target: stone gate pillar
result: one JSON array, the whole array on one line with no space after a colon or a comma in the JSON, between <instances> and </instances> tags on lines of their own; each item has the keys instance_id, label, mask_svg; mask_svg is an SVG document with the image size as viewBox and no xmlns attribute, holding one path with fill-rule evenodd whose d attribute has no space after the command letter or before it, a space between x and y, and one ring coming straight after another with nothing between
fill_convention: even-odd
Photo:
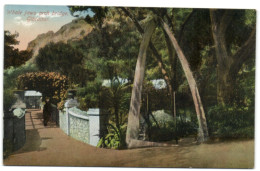
<instances>
[{"instance_id":1,"label":"stone gate pillar","mask_svg":"<svg viewBox=\"0 0 260 171\"><path fill-rule=\"evenodd\" d=\"M89 131L90 139L90 144L94 146L98 146L97 145L100 139L100 110L97 108L90 108L87 112L87 113L89 117L89 129L90 133Z\"/></svg>"}]
</instances>

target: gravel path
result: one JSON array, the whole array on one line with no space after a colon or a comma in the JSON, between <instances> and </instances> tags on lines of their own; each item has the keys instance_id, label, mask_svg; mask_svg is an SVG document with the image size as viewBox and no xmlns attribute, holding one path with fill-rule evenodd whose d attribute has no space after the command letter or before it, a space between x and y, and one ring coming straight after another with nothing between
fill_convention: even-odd
<instances>
[{"instance_id":1,"label":"gravel path","mask_svg":"<svg viewBox=\"0 0 260 171\"><path fill-rule=\"evenodd\" d=\"M42 119L42 111L38 110L29 110L26 114L26 132L27 138L25 146L11 155L6 159L4 161L4 165L27 166L105 166L138 167L185 167L202 168L206 167L211 168L254 168L254 140L241 141L223 142L197 145L190 142L181 141L179 147L163 147L145 148L126 150L114 150L97 148L76 140L68 136L60 129L53 124L50 124L46 127L43 126Z\"/></svg>"}]
</instances>

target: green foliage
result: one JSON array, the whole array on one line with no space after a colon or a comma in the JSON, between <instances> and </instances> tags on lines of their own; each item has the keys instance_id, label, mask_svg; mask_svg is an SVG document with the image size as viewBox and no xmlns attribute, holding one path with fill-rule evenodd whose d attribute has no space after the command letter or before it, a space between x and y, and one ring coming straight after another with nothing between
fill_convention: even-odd
<instances>
[{"instance_id":1,"label":"green foliage","mask_svg":"<svg viewBox=\"0 0 260 171\"><path fill-rule=\"evenodd\" d=\"M110 83L110 87L106 87L102 86L101 82L89 82L86 87L79 88L77 92L77 98L80 103L80 109L86 110L89 108L100 107L98 108L104 109L110 114L108 120L109 118L109 123L107 126L108 134L101 138L98 147L113 148L117 149L125 146L125 140L126 126L127 114L129 110L130 96L130 86L119 81L119 79L113 79Z\"/></svg>"},{"instance_id":2,"label":"green foliage","mask_svg":"<svg viewBox=\"0 0 260 171\"><path fill-rule=\"evenodd\" d=\"M168 92L167 88L159 89L157 89L149 82L145 83L144 83L143 87L142 96L142 104L141 111L143 111L147 110L147 106L148 107L150 111L154 111L163 109L167 110L171 110L171 105L170 96Z\"/></svg>"},{"instance_id":3,"label":"green foliage","mask_svg":"<svg viewBox=\"0 0 260 171\"><path fill-rule=\"evenodd\" d=\"M242 67L237 76L236 83L233 90L234 94L234 100L232 104L223 106L219 105L209 106L207 110L208 117L207 115L209 132L211 135L211 137L228 138L254 138L254 122L255 110L254 112L255 106L255 59L251 59L244 63Z\"/></svg>"},{"instance_id":4,"label":"green foliage","mask_svg":"<svg viewBox=\"0 0 260 171\"><path fill-rule=\"evenodd\" d=\"M178 137L184 137L192 135L196 135L198 131L198 124L191 121L184 121L180 119L181 120L177 120L177 133Z\"/></svg>"},{"instance_id":5,"label":"green foliage","mask_svg":"<svg viewBox=\"0 0 260 171\"><path fill-rule=\"evenodd\" d=\"M214 106L209 109L208 114L208 123L209 131L212 137L227 138L253 138L254 136L254 110L251 109L247 107L231 106Z\"/></svg>"},{"instance_id":6,"label":"green foliage","mask_svg":"<svg viewBox=\"0 0 260 171\"><path fill-rule=\"evenodd\" d=\"M126 133L127 124L120 125L120 126L119 130L116 126L116 124L111 122L112 123L109 123L107 127L108 131L108 134L104 137L101 138L97 146L100 147L104 148L121 149L126 147L125 139Z\"/></svg>"},{"instance_id":7,"label":"green foliage","mask_svg":"<svg viewBox=\"0 0 260 171\"><path fill-rule=\"evenodd\" d=\"M249 26L254 27L256 23L256 10L248 9L246 10L245 11L245 18L244 19L245 25Z\"/></svg>"},{"instance_id":8,"label":"green foliage","mask_svg":"<svg viewBox=\"0 0 260 171\"><path fill-rule=\"evenodd\" d=\"M63 98L59 103L58 101L57 108L59 110L63 110L64 108L65 102L66 102Z\"/></svg>"},{"instance_id":9,"label":"green foliage","mask_svg":"<svg viewBox=\"0 0 260 171\"><path fill-rule=\"evenodd\" d=\"M84 62L83 55L80 51L72 47L71 45L60 42L56 43L51 42L44 47L39 50L39 54L36 58L36 64L40 71L57 72L61 74L66 75L72 83L76 84L85 85L86 80L94 80L95 76L95 72L94 71L90 69L86 69L84 66Z\"/></svg>"},{"instance_id":10,"label":"green foliage","mask_svg":"<svg viewBox=\"0 0 260 171\"><path fill-rule=\"evenodd\" d=\"M98 28L94 27L91 33L86 36L83 40L70 42L72 46L83 53L85 61L85 66L94 70L97 74L97 78L104 79L112 79L116 77L126 78L130 81L134 80L133 79L134 71L139 47L140 35L135 29L131 21L128 19L117 10L113 8L109 8L106 16L107 18L102 27Z\"/></svg>"},{"instance_id":11,"label":"green foliage","mask_svg":"<svg viewBox=\"0 0 260 171\"><path fill-rule=\"evenodd\" d=\"M114 113L114 109L109 109L116 107L113 105L119 104L118 106L118 110L122 110L121 109L125 111L129 109L130 92L130 88L132 88L128 85L123 85L115 80L110 83L110 87L108 87L102 86L102 83L97 81L91 82L88 83L86 87L78 88L77 95L78 99L80 102L81 109L87 110L89 108L93 108L98 107L109 110L112 113Z\"/></svg>"},{"instance_id":12,"label":"green foliage","mask_svg":"<svg viewBox=\"0 0 260 171\"><path fill-rule=\"evenodd\" d=\"M18 76L17 80L19 89L37 90L43 94L43 99L44 101L46 97L52 98L51 99L53 103L57 103L66 98L66 94L68 87L68 80L66 76L58 73L52 72L31 72L29 73L23 74L19 76Z\"/></svg>"},{"instance_id":13,"label":"green foliage","mask_svg":"<svg viewBox=\"0 0 260 171\"><path fill-rule=\"evenodd\" d=\"M255 10L236 10L231 24L229 26L226 33L225 38L227 47L227 51L231 54L235 54L238 50L247 40L253 28L254 29L256 26L256 14ZM247 58L249 59L255 57L253 56L249 57Z\"/></svg>"},{"instance_id":14,"label":"green foliage","mask_svg":"<svg viewBox=\"0 0 260 171\"><path fill-rule=\"evenodd\" d=\"M234 90L235 94L235 100L234 100L237 105L248 107L252 109L254 109L255 101L255 59L251 60L250 62L250 60L243 65L241 70L239 71L237 79L237 84Z\"/></svg>"},{"instance_id":15,"label":"green foliage","mask_svg":"<svg viewBox=\"0 0 260 171\"><path fill-rule=\"evenodd\" d=\"M150 116L150 120L151 126L148 130L150 135L151 135L149 140L156 141L169 141L174 139L191 135L195 135L197 133L197 129L196 124L195 124L190 121L185 121L180 118L182 117L177 117L176 121L177 125L176 125L173 117L163 111L158 111L154 113L153 112L153 117Z\"/></svg>"},{"instance_id":16,"label":"green foliage","mask_svg":"<svg viewBox=\"0 0 260 171\"><path fill-rule=\"evenodd\" d=\"M175 129L175 125L173 117L163 111L155 111L157 112L153 113L153 117L150 117L151 128L148 130L151 136L150 135L149 140L154 141L167 141L171 140L177 136L177 133Z\"/></svg>"},{"instance_id":17,"label":"green foliage","mask_svg":"<svg viewBox=\"0 0 260 171\"><path fill-rule=\"evenodd\" d=\"M114 113L115 111L116 110L120 113L122 112L126 114L129 110L130 99L131 89L131 85L127 83L122 83L118 78L116 79L110 80L111 82L110 87L106 90L108 90L106 93L106 100L110 102L106 108L110 110L111 113ZM114 108L119 108L117 109Z\"/></svg>"},{"instance_id":18,"label":"green foliage","mask_svg":"<svg viewBox=\"0 0 260 171\"><path fill-rule=\"evenodd\" d=\"M99 107L99 101L100 97L99 96L101 90L102 92L102 86L100 82L89 82L86 86L82 88L78 88L77 90L77 94L78 100L80 104L79 108L86 111L90 108L95 108Z\"/></svg>"},{"instance_id":19,"label":"green foliage","mask_svg":"<svg viewBox=\"0 0 260 171\"><path fill-rule=\"evenodd\" d=\"M10 108L12 104L13 104L15 99L14 100L13 92L18 86L17 81L17 77L22 74L29 72L36 71L36 67L34 65L26 64L21 66L14 68L16 67L8 67L10 68L4 70L4 111L7 112Z\"/></svg>"},{"instance_id":20,"label":"green foliage","mask_svg":"<svg viewBox=\"0 0 260 171\"><path fill-rule=\"evenodd\" d=\"M108 11L108 9L107 7L103 7L85 6L68 6L70 11L71 15L75 17L84 17L85 15L85 21L92 24L98 24L98 25L100 28L105 18Z\"/></svg>"},{"instance_id":21,"label":"green foliage","mask_svg":"<svg viewBox=\"0 0 260 171\"><path fill-rule=\"evenodd\" d=\"M9 67L9 68L4 70L4 89L13 89L17 88L17 79L16 79L19 75L29 72L33 72L37 71L37 69L35 65L29 64L27 62L27 64L17 67Z\"/></svg>"},{"instance_id":22,"label":"green foliage","mask_svg":"<svg viewBox=\"0 0 260 171\"><path fill-rule=\"evenodd\" d=\"M14 103L15 101L15 97L14 97L12 89L5 89L4 91L4 95L3 99L4 103L4 112L8 112L11 107Z\"/></svg>"},{"instance_id":23,"label":"green foliage","mask_svg":"<svg viewBox=\"0 0 260 171\"><path fill-rule=\"evenodd\" d=\"M94 108L98 107L107 110L111 115L110 120L116 123L118 125L117 126L126 122L126 117L129 110L130 96L131 88L129 85L120 83L117 79L113 79L109 87L102 86L101 82L95 81L97 82L89 82L86 87L80 88L78 89L77 94L77 98L80 103L80 107L82 110L86 110L89 108Z\"/></svg>"},{"instance_id":24,"label":"green foliage","mask_svg":"<svg viewBox=\"0 0 260 171\"><path fill-rule=\"evenodd\" d=\"M179 32L179 39L180 45L185 54L190 65L192 71L198 71L200 68L202 61L202 56L199 52L205 48L205 46L213 45L213 41L211 36L211 30L209 10L207 9L193 9L190 13L186 13L185 17L190 16L189 21L184 21L187 19L182 20L182 24L180 29Z\"/></svg>"},{"instance_id":25,"label":"green foliage","mask_svg":"<svg viewBox=\"0 0 260 171\"><path fill-rule=\"evenodd\" d=\"M14 45L18 45L19 43L19 41L17 41L17 37L20 35L18 33L12 34L8 31L4 31L4 69L6 69L12 66L15 67L17 67L23 65L28 60L32 57L32 52L26 51L28 50L19 51L19 49L15 48L14 49Z\"/></svg>"}]
</instances>

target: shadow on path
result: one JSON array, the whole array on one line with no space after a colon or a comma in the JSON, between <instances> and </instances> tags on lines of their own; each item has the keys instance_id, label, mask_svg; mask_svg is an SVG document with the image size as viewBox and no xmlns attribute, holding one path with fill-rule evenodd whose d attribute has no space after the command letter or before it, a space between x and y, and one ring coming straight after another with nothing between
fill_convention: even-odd
<instances>
[{"instance_id":1,"label":"shadow on path","mask_svg":"<svg viewBox=\"0 0 260 171\"><path fill-rule=\"evenodd\" d=\"M41 137L39 130L51 128L56 128L56 127L55 123L50 122L49 121L48 126L45 127L43 124L43 115L42 110L32 109L28 109L30 110L27 110L25 119L26 135L26 142L24 146L19 150L13 153L14 154L19 154L36 151L43 151L47 149L46 147L41 147L43 141L48 140L53 138L47 137Z\"/></svg>"},{"instance_id":2,"label":"shadow on path","mask_svg":"<svg viewBox=\"0 0 260 171\"><path fill-rule=\"evenodd\" d=\"M35 151L42 151L47 149L45 148L40 147L43 139L41 138L37 129L32 129L30 130L26 130L26 142L24 146L25 147L23 147L19 150L13 153L14 154L18 154L30 152Z\"/></svg>"}]
</instances>

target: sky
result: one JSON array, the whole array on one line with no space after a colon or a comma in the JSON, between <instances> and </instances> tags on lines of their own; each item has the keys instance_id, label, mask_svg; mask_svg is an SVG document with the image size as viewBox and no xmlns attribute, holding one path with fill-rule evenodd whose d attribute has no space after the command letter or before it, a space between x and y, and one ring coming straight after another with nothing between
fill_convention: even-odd
<instances>
[{"instance_id":1,"label":"sky","mask_svg":"<svg viewBox=\"0 0 260 171\"><path fill-rule=\"evenodd\" d=\"M51 31L55 32L59 30L61 26L70 22L76 18L71 16L67 6L57 6L35 5L5 5L4 10L4 30L9 30L12 34L18 32L20 37L16 38L21 42L16 47L22 50L26 49L29 42L37 37L37 35Z\"/></svg>"}]
</instances>

